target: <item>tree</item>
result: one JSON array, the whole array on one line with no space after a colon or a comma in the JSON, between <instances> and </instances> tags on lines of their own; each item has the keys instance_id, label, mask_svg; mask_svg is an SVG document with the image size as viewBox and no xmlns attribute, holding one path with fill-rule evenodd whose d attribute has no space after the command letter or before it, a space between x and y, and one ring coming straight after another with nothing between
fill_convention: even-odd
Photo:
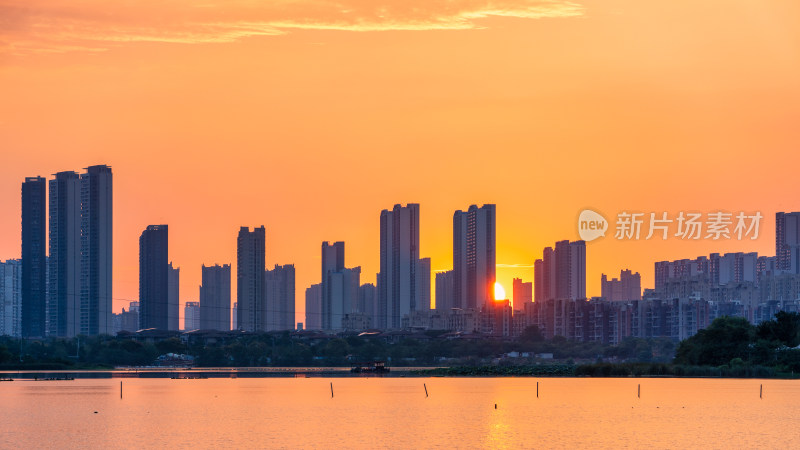
<instances>
[{"instance_id":1,"label":"tree","mask_svg":"<svg viewBox=\"0 0 800 450\"><path fill-rule=\"evenodd\" d=\"M758 327L756 333L757 337L779 344L776 346L784 346L792 348L797 347L800 343L800 313L792 313L781 311L775 314L775 319L761 323Z\"/></svg>"},{"instance_id":2,"label":"tree","mask_svg":"<svg viewBox=\"0 0 800 450\"><path fill-rule=\"evenodd\" d=\"M700 331L695 335L681 342L676 352L675 363L680 364L705 365L712 365L716 366L726 364L735 358L741 358L745 361L750 361L750 347L755 335L755 328L745 318L724 316L715 319L709 327Z\"/></svg>"}]
</instances>

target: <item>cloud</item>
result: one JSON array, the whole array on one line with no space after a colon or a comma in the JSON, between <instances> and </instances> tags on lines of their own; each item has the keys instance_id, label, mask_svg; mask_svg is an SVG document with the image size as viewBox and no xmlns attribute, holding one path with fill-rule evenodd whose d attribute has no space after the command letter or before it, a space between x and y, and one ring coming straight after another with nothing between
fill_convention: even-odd
<instances>
[{"instance_id":1,"label":"cloud","mask_svg":"<svg viewBox=\"0 0 800 450\"><path fill-rule=\"evenodd\" d=\"M0 53L19 54L45 52L99 51L130 43L145 42L192 44L201 43L230 43L247 37L278 35L301 29L364 32L398 30L459 30L481 28L480 20L490 17L513 17L530 19L579 16L583 14L582 5L564 0L346 0L274 0L270 1L228 0L217 3L186 0L120 0L113 2L102 0L75 0L68 2L56 0L0 0Z\"/></svg>"}]
</instances>

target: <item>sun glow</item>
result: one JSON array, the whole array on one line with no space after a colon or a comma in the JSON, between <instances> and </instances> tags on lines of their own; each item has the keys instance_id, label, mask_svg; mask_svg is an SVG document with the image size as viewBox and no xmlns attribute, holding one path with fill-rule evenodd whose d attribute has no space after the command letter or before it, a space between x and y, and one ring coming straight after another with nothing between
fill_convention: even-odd
<instances>
[{"instance_id":1,"label":"sun glow","mask_svg":"<svg viewBox=\"0 0 800 450\"><path fill-rule=\"evenodd\" d=\"M505 290L502 285L498 282L495 282L494 289L494 296L495 300L504 300L506 299L506 295Z\"/></svg>"}]
</instances>

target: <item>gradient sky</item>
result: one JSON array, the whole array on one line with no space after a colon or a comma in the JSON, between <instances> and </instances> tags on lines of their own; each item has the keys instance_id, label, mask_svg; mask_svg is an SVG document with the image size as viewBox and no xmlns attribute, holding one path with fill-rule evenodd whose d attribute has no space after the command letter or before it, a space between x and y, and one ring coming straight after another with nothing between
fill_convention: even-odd
<instances>
[{"instance_id":1,"label":"gradient sky","mask_svg":"<svg viewBox=\"0 0 800 450\"><path fill-rule=\"evenodd\" d=\"M619 211L662 212L760 211L766 217L756 241L616 241L611 235L587 245L588 295L599 295L599 275L629 268L642 273L644 288L653 286L653 261L734 250L774 255L774 212L800 210L800 3L795 0L546 1L340 0L224 1L40 1L0 0L0 259L20 257L20 184L25 177L106 164L113 166L115 187L114 310L138 298L138 236L148 224L170 224L170 257L181 269L181 301L197 301L201 264L234 263L238 226L267 226L267 265L294 263L297 269L297 321L304 321L304 288L319 281L320 242L345 240L347 266L362 265L362 282L374 282L379 260L379 212L397 203L421 203L421 255L431 257L435 271L452 268L452 211L474 204L497 203L498 278L510 294L512 277L533 278L531 266L544 247L562 239L577 239L577 213L588 206L613 219Z\"/></svg>"}]
</instances>

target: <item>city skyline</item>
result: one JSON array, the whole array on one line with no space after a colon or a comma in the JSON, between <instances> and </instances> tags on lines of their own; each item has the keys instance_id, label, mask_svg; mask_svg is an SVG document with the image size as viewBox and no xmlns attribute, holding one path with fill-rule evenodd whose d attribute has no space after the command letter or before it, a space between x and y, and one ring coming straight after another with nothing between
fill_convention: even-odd
<instances>
[{"instance_id":1,"label":"city skyline","mask_svg":"<svg viewBox=\"0 0 800 450\"><path fill-rule=\"evenodd\" d=\"M430 297L425 299L420 295L419 287L412 289L413 284L408 277L408 287L404 288L408 292L414 291L414 297L420 297L422 304L418 307L411 309L411 299L407 300L407 304L397 317L403 317L413 310L421 308L425 311L436 299L437 286L430 282L444 271L440 270L433 273L430 264L430 258L419 258L419 239L418 235L419 231L420 204L409 204L405 207L397 204L393 211L385 210L381 213L382 228L389 226L387 238L392 239L391 227L395 227L400 230L405 229L401 234L408 235L398 239L407 240L404 246L415 249L404 258L399 253L397 258L408 259L409 264L414 259L413 270L418 271L415 277L419 279L418 286L427 285ZM75 214L79 215L84 222L80 227L86 227L91 215L87 214L80 215L81 203L75 201L78 187L81 187L77 173L73 172L59 172L49 181L50 187L50 195L45 198L44 206L49 202L49 208L45 211L39 211L38 215L43 214L50 217L49 242L52 254L58 254L52 249L58 249L59 245L65 246L76 239L74 235L71 240L60 236L65 233L58 233L58 230L71 230L70 233L75 234L75 223L71 228L64 225L77 221ZM552 260L549 264L560 269L560 273L567 273L567 277L557 277L549 281L551 285L555 284L551 291L550 298L570 298L574 299L595 297L602 294L586 294L586 282L593 279L592 275L586 273L586 243L582 241L572 242L565 240L556 242L555 249L547 246L544 250L544 260L548 260L548 253ZM486 242L494 243L493 231L496 227L495 223L495 204L489 204L479 208L473 204L469 209L472 217L459 210L454 213L453 220L453 245L462 242L474 242L476 236L481 235ZM778 231L775 239L774 255L780 255L770 261L771 267L779 268L786 267L783 272L791 268L792 273L796 271L797 265L792 263L797 254L797 231L796 218L799 213L785 212L779 212L775 215L776 221L773 228ZM758 273L769 268L760 266L768 263L761 260L770 259L765 256L758 257L757 252L726 252L717 265L724 263L721 275L716 275L721 284L726 284L727 280L739 282L744 281L756 281L756 258L758 258ZM261 311L257 314L263 323L253 323L251 329L274 329L279 322L282 327L294 322L306 322L305 296L296 294L299 289L303 291L308 287L296 286L294 265L291 263L291 286L295 287L293 296L296 315L292 312L293 320L278 319L274 316L269 316L280 310L288 313L289 309L285 306L271 309L267 306L267 302L275 302L278 294L257 296L264 305L256 307ZM168 285L167 294L170 298L168 311L163 318L170 321L166 328L172 330L179 329L185 319L181 314L185 303L195 300L191 298L180 298L178 294L179 290L179 268L173 268L172 262L169 262ZM361 266L355 268L357 275L352 283L353 287L346 291L339 294L340 312L335 315L344 316L348 313L365 313L361 290L368 281L362 281L360 277ZM47 319L46 335L64 335L64 324L59 325L58 315L54 312L63 307L64 301L60 301L57 289L45 312ZM84 176L85 180L82 186L85 195L90 195L92 175L95 179L106 171L110 175L110 168L106 166L91 166ZM337 254L330 254L334 261L331 270L339 271L343 269L347 271L354 270L340 267L344 259L344 242L337 242L334 246L330 246L331 251L338 246ZM48 262L45 266L48 273L48 278L52 278L52 274L63 272L67 272L62 262L59 269L58 258L50 259L48 255ZM25 194L25 187L34 182L39 189L35 192L41 195L43 187L47 184L47 179L40 177L26 177L26 182L22 184L23 188L23 197L30 194ZM376 322L380 322L381 312L380 290L377 290L378 300L374 305L375 310L367 314L375 317ZM256 231L264 237L259 237L257 246L263 246L262 252L269 253L266 244L266 228L263 226ZM659 290L658 278L662 272L659 268L660 261L653 261L655 268L652 273L655 278L652 286ZM383 327L396 328L400 326L399 319L392 319L392 323L383 324L377 323L373 324ZM485 220L484 231L479 231L480 227L475 228L469 234L467 223L471 222L473 227ZM491 208L489 214L484 219L476 220L476 213L486 209ZM541 279L534 269L534 276L529 278L523 278L522 281L533 281L536 286ZM329 319L322 324L328 329L340 329L339 325L331 324ZM325 256L328 243L323 241L323 274L325 274ZM73 199L65 203L64 195L58 195L61 191L70 193ZM159 250L166 253L169 246L165 241ZM285 289L276 284L272 292L286 291ZM73 216L69 221L65 219L64 212L72 212ZM256 284L262 284L266 293L266 279L258 280ZM544 263L542 273L548 273L548 263ZM53 283L56 279L50 279L48 289L56 287ZM81 325L73 320L71 325L75 330ZM650 287L637 280L637 285L646 289ZM84 206L87 210L91 208L92 202L84 202ZM39 223L35 229L39 235L42 231L42 227ZM534 268L544 262L540 259L535 261ZM265 276L269 279L270 273L265 264ZM353 305L340 306L345 299ZM425 276L420 277L420 272L425 272L430 275L425 280ZM146 232L158 228L158 226L148 226ZM454 265L459 259L454 251L453 256ZM35 197L34 206L40 203L41 199ZM748 270L753 274L745 276L741 274L743 269L746 275ZM148 310L147 302L143 302L143 309ZM142 290L140 281L140 295L137 300L142 300L141 295ZM580 262L576 265L570 261L576 259ZM275 264L275 270L285 267ZM109 194L98 198L111 198ZM76 184L68 190L69 183ZM636 277L640 280L641 276L637 271ZM106 208L111 211L110 201ZM681 256L680 261L686 260L685 256ZM466 247L462 247L462 253L466 252ZM391 315L388 311L385 317L389 318ZM110 176L107 188L110 190ZM142 247L140 247L140 259L142 256ZM285 300L280 300L281 305L285 304ZM285 298L285 294L280 294L280 298ZM719 254L712 252L711 257ZM493 232L486 234L487 229ZM326 315L323 310L323 321ZM167 226L161 226L165 231ZM514 304L515 309L520 305ZM147 318L141 323L148 322ZM396 223L401 225L387 225ZM474 254L476 250L469 250ZM544 284L540 288L547 288ZM247 227L242 227L243 232ZM552 268L549 273L554 273ZM338 285L343 285L340 280ZM268 320L272 325L267 325ZM111 235L111 229L107 233ZM744 242L752 242L750 239ZM5 258L9 261L13 258ZM509 300L514 299L510 295ZM328 312L326 316L332 316ZM302 306L297 308L298 303ZM716 240L712 242L719 244ZM73 247L76 242L72 242ZM647 270L642 271L647 274ZM323 276L323 281L327 277ZM601 280L601 284L606 282ZM510 289L510 285L505 286ZM327 303L323 301L323 306ZM75 259L74 255L70 257ZM490 259L494 256L490 255Z\"/></svg>"}]
</instances>

